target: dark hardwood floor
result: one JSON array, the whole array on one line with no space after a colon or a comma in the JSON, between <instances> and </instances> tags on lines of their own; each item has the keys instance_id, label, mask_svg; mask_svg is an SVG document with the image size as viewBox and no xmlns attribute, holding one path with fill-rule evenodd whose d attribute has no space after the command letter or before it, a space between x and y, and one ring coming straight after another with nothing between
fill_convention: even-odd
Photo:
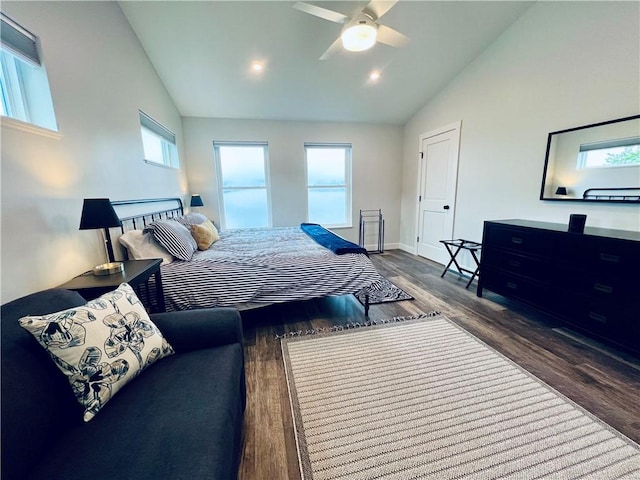
<instances>
[{"instance_id":1,"label":"dark hardwood floor","mask_svg":"<svg viewBox=\"0 0 640 480\"><path fill-rule=\"evenodd\" d=\"M397 285L413 296L416 300L370 306L369 318L381 319L437 310L578 404L640 444L640 359L610 346L592 340L570 331L562 324L538 312L487 291L481 299L475 295L475 283L465 290L466 280L450 272L441 279L442 266L398 250L370 256L380 272ZM274 335L288 332L365 321L362 307L352 295L272 306L242 313L245 336L247 387L247 408L245 416L245 444L240 469L240 479L245 480L300 479L294 432L280 346ZM322 359L318 359L318 367L322 369Z\"/></svg>"}]
</instances>

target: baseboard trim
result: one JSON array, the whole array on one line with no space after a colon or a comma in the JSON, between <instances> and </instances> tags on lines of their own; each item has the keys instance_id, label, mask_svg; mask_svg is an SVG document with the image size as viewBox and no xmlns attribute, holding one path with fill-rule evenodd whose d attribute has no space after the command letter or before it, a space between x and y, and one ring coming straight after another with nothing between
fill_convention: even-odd
<instances>
[{"instance_id":1,"label":"baseboard trim","mask_svg":"<svg viewBox=\"0 0 640 480\"><path fill-rule=\"evenodd\" d=\"M385 243L384 246L384 251L389 250L395 250L399 248L399 244L397 243ZM371 244L373 245L365 245L364 248L368 251L372 252L377 251L378 247L377 243L376 245Z\"/></svg>"},{"instance_id":2,"label":"baseboard trim","mask_svg":"<svg viewBox=\"0 0 640 480\"><path fill-rule=\"evenodd\" d=\"M405 251L408 253L415 255L417 255L417 251L415 246L412 246L401 243L398 244L398 249Z\"/></svg>"}]
</instances>

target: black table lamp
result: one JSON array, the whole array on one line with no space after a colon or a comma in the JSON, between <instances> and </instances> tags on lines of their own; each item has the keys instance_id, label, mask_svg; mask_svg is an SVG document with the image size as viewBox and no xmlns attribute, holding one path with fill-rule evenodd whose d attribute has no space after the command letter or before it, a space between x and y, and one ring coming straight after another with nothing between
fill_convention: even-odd
<instances>
[{"instance_id":1,"label":"black table lamp","mask_svg":"<svg viewBox=\"0 0 640 480\"><path fill-rule=\"evenodd\" d=\"M96 229L103 228L106 247L109 263L97 266L93 269L93 273L97 275L121 272L123 269L123 262L115 262L114 253L109 231L110 227L121 226L121 222L108 198L93 198L84 200L79 230Z\"/></svg>"},{"instance_id":2,"label":"black table lamp","mask_svg":"<svg viewBox=\"0 0 640 480\"><path fill-rule=\"evenodd\" d=\"M190 203L190 207L200 207L204 206L203 201L200 195L198 194L193 194L191 197Z\"/></svg>"}]
</instances>

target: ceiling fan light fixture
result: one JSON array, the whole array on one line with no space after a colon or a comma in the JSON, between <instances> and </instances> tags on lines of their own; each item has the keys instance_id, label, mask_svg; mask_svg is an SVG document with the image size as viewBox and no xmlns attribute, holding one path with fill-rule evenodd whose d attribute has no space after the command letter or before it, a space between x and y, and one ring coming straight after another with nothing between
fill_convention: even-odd
<instances>
[{"instance_id":1,"label":"ceiling fan light fixture","mask_svg":"<svg viewBox=\"0 0 640 480\"><path fill-rule=\"evenodd\" d=\"M364 51L372 47L376 43L377 31L375 24L369 18L364 18L353 22L344 29L341 35L343 46L346 50L356 52Z\"/></svg>"}]
</instances>

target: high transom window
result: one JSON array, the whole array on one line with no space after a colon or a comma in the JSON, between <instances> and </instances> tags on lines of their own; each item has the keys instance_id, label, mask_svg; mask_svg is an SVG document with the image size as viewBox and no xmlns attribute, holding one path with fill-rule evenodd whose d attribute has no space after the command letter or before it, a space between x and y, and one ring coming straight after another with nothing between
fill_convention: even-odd
<instances>
[{"instance_id":1,"label":"high transom window","mask_svg":"<svg viewBox=\"0 0 640 480\"><path fill-rule=\"evenodd\" d=\"M631 137L621 139L583 144L580 145L578 157L578 168L600 168L613 167L636 166L640 165L640 137Z\"/></svg>"},{"instance_id":2,"label":"high transom window","mask_svg":"<svg viewBox=\"0 0 640 480\"><path fill-rule=\"evenodd\" d=\"M139 115L145 162L173 168L179 168L179 157L176 142L175 134L171 131L142 111L139 111Z\"/></svg>"},{"instance_id":3,"label":"high transom window","mask_svg":"<svg viewBox=\"0 0 640 480\"><path fill-rule=\"evenodd\" d=\"M1 112L2 116L9 117L23 122L54 131L58 131L49 84L45 68L42 61L38 37L4 14L0 12L0 82Z\"/></svg>"}]
</instances>

